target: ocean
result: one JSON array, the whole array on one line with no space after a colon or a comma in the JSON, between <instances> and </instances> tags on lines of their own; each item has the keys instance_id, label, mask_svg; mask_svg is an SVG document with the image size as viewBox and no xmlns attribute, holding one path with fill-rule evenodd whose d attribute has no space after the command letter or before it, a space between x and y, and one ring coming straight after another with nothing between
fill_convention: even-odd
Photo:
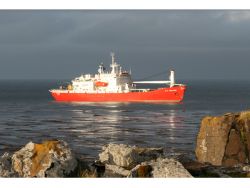
<instances>
[{"instance_id":1,"label":"ocean","mask_svg":"<svg viewBox=\"0 0 250 188\"><path fill-rule=\"evenodd\" d=\"M72 149L77 155L87 159L96 159L103 145L110 143L119 143L149 147L162 147L166 150L166 155L172 155L178 153L184 154L194 157L195 144L201 120L204 116L213 115L221 115L228 112L244 111L250 108L250 81L184 81L187 86L185 97L183 102L177 104L159 103L71 103L55 102L50 96L48 90L59 86L64 81L34 80L0 80L0 154L15 151L30 141L38 143L45 140L58 139L66 141Z\"/></svg>"}]
</instances>

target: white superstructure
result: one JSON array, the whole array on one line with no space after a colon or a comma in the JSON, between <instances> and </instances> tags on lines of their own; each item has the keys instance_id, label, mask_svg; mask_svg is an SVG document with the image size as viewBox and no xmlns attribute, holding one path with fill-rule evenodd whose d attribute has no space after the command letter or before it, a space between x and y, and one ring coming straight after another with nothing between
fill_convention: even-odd
<instances>
[{"instance_id":1,"label":"white superstructure","mask_svg":"<svg viewBox=\"0 0 250 188\"><path fill-rule=\"evenodd\" d=\"M122 67L118 64L115 61L114 53L111 53L112 61L111 66L110 64L111 70L107 72L103 64L100 64L98 69L98 73L94 75L88 74L82 75L72 80L72 85L68 85L68 89L78 93L126 93L132 91L130 90L135 88L134 87L131 77L130 73L126 71L122 71Z\"/></svg>"},{"instance_id":2,"label":"white superstructure","mask_svg":"<svg viewBox=\"0 0 250 188\"><path fill-rule=\"evenodd\" d=\"M63 92L80 93L125 93L138 91L143 92L151 90L149 89L137 89L135 88L135 84L169 84L171 88L172 87L178 84L175 84L174 72L175 71L171 70L170 73L169 81L141 81L133 82L131 78L131 73L127 71L123 71L121 66L115 61L115 58L114 53L111 53L112 61L110 67L110 71L106 71L106 69L103 64L103 63L100 64L98 69L98 73L94 75L89 74L81 75L80 77L76 77L72 82L71 80L72 84L68 85L67 89L62 91L65 91Z\"/></svg>"}]
</instances>

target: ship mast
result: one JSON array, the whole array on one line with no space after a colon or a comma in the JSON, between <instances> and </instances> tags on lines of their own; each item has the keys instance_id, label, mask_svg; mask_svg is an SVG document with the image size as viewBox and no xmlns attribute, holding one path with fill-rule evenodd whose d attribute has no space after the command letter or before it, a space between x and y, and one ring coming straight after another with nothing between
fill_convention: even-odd
<instances>
[{"instance_id":1,"label":"ship mast","mask_svg":"<svg viewBox=\"0 0 250 188\"><path fill-rule=\"evenodd\" d=\"M111 74L118 74L119 70L118 69L119 65L115 62L115 56L114 52L111 52L112 62L110 66L111 68Z\"/></svg>"},{"instance_id":2,"label":"ship mast","mask_svg":"<svg viewBox=\"0 0 250 188\"><path fill-rule=\"evenodd\" d=\"M111 52L110 54L112 58L112 65L116 64L115 63L115 57L113 56L115 56L114 52Z\"/></svg>"}]
</instances>

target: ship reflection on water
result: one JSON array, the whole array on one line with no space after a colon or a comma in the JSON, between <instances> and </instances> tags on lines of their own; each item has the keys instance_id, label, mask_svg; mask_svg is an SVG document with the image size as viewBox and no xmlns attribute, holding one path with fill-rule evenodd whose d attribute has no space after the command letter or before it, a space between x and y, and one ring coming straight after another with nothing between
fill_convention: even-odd
<instances>
[{"instance_id":1,"label":"ship reflection on water","mask_svg":"<svg viewBox=\"0 0 250 188\"><path fill-rule=\"evenodd\" d=\"M3 140L0 144L0 153L7 151L15 151L30 141L38 143L44 140L55 139L65 140L77 155L80 155L86 158L94 158L98 156L102 146L109 143L118 143L148 147L163 147L167 153L180 152L189 153L193 153L195 145L195 138L198 131L199 122L204 113L202 112L195 116L197 118L189 118L195 115L191 112L185 111L182 104L160 104L138 103L66 103L51 102L47 103L38 103L20 108L16 105L9 105L9 111L2 111L3 114L0 129L0 136ZM15 118L12 117L15 113Z\"/></svg>"},{"instance_id":2,"label":"ship reflection on water","mask_svg":"<svg viewBox=\"0 0 250 188\"><path fill-rule=\"evenodd\" d=\"M167 152L179 152L185 148L185 150L193 150L194 145L193 140L191 142L186 135L197 134L190 126L189 130L185 124L185 119L182 115L182 111L178 109L168 109L172 107L163 105L159 109L159 106L156 110L154 105L146 104L112 103L99 104L73 103L74 109L71 110L72 116L70 126L71 127L69 131L73 134L71 142L76 143L73 147L81 154L93 156L97 156L97 154L101 149L102 146L109 143L119 143L149 147L164 147Z\"/></svg>"}]
</instances>

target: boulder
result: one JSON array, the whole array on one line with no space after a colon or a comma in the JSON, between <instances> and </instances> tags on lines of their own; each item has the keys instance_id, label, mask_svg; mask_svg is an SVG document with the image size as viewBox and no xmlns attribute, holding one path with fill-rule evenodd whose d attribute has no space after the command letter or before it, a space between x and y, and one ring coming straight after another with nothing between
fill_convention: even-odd
<instances>
[{"instance_id":1,"label":"boulder","mask_svg":"<svg viewBox=\"0 0 250 188\"><path fill-rule=\"evenodd\" d=\"M76 172L76 177L83 177L90 178L103 177L105 170L105 165L100 162L101 161L95 161L93 162L87 161L83 159L77 159L78 163Z\"/></svg>"},{"instance_id":2,"label":"boulder","mask_svg":"<svg viewBox=\"0 0 250 188\"><path fill-rule=\"evenodd\" d=\"M14 172L12 168L11 155L9 153L5 152L0 158L0 177L17 177L19 176L15 173Z\"/></svg>"},{"instance_id":3,"label":"boulder","mask_svg":"<svg viewBox=\"0 0 250 188\"><path fill-rule=\"evenodd\" d=\"M129 170L133 168L138 164L144 161L152 160L157 158L163 154L163 149L161 148L142 148L134 146L130 146L122 144L109 144L101 149L104 150L99 155L99 160L103 163L111 165L116 165L124 168L128 170Z\"/></svg>"},{"instance_id":4,"label":"boulder","mask_svg":"<svg viewBox=\"0 0 250 188\"><path fill-rule=\"evenodd\" d=\"M77 162L66 142L62 141L46 141L41 144L37 144L30 142L24 147L18 151L13 154L12 159L12 166L14 171L18 173L20 177L62 177L69 176L75 170L77 166Z\"/></svg>"},{"instance_id":5,"label":"boulder","mask_svg":"<svg viewBox=\"0 0 250 188\"><path fill-rule=\"evenodd\" d=\"M240 163L245 164L243 163L247 162L246 160L246 155L244 150L245 148L243 147L245 147L243 142L241 142L240 134L234 129L231 129L230 133L229 134L228 141L224 155L222 163L223 166L233 166L238 164L239 163Z\"/></svg>"},{"instance_id":6,"label":"boulder","mask_svg":"<svg viewBox=\"0 0 250 188\"><path fill-rule=\"evenodd\" d=\"M138 165L133 169L132 169L130 174L129 177L144 177L163 178L169 178L182 177L189 178L193 176L185 169L181 163L172 158L158 158L158 159L145 162L142 163Z\"/></svg>"},{"instance_id":7,"label":"boulder","mask_svg":"<svg viewBox=\"0 0 250 188\"><path fill-rule=\"evenodd\" d=\"M242 170L246 172L250 172L250 165L245 165L247 166L243 166L242 169Z\"/></svg>"},{"instance_id":8,"label":"boulder","mask_svg":"<svg viewBox=\"0 0 250 188\"><path fill-rule=\"evenodd\" d=\"M250 110L245 112L235 113L228 113L224 115L220 116L213 117L209 116L202 119L200 129L197 137L196 148L195 152L197 157L198 161L204 163L206 162L216 166L234 166L239 164L249 163L250 146Z\"/></svg>"},{"instance_id":9,"label":"boulder","mask_svg":"<svg viewBox=\"0 0 250 188\"><path fill-rule=\"evenodd\" d=\"M250 163L249 162L250 152L250 111L240 112L238 119L237 117L236 122L236 129L240 136L240 139L244 146L244 152L246 156L246 162Z\"/></svg>"},{"instance_id":10,"label":"boulder","mask_svg":"<svg viewBox=\"0 0 250 188\"><path fill-rule=\"evenodd\" d=\"M228 139L228 135L234 121L234 115L232 114L226 114L228 115L217 117L206 117L202 120L198 136L197 138L196 149L195 151L198 161L203 162L208 162L214 165L221 165L224 155L225 151L225 147L227 143Z\"/></svg>"},{"instance_id":11,"label":"boulder","mask_svg":"<svg viewBox=\"0 0 250 188\"><path fill-rule=\"evenodd\" d=\"M121 167L116 165L112 165L106 164L105 167L105 177L127 177L130 173L130 171L125 169Z\"/></svg>"}]
</instances>

